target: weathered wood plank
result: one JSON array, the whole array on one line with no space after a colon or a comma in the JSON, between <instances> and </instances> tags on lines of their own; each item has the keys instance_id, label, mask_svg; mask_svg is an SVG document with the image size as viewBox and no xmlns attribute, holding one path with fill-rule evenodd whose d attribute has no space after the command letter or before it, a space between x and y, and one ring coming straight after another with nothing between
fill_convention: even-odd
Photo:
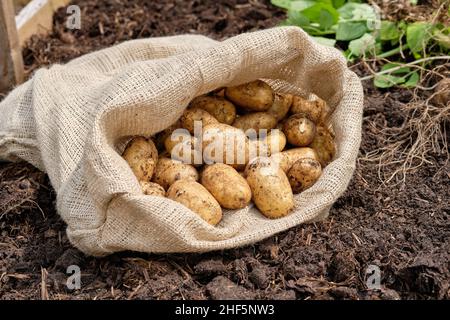
<instances>
[{"instance_id":1,"label":"weathered wood plank","mask_svg":"<svg viewBox=\"0 0 450 320\"><path fill-rule=\"evenodd\" d=\"M5 92L12 88L15 85L23 82L24 76L24 69L21 48L16 27L14 7L12 0L0 0L0 92Z\"/></svg>"},{"instance_id":2,"label":"weathered wood plank","mask_svg":"<svg viewBox=\"0 0 450 320\"><path fill-rule=\"evenodd\" d=\"M23 46L30 37L35 34L44 34L49 32L52 30L53 20L53 14L57 9L66 5L71 1L69 0L33 0L25 6L16 17L16 23L19 36L20 45Z\"/></svg>"}]
</instances>

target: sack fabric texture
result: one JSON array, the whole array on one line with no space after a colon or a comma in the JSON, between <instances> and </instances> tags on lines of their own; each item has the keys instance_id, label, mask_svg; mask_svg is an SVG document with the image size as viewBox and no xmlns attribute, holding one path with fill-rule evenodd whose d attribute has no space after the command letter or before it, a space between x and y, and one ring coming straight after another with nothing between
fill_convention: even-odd
<instances>
[{"instance_id":1,"label":"sack fabric texture","mask_svg":"<svg viewBox=\"0 0 450 320\"><path fill-rule=\"evenodd\" d=\"M253 243L302 223L320 220L326 217L332 204L345 190L353 174L360 144L363 98L361 82L355 74L348 69L342 54L335 49L317 44L302 29L295 27L278 27L272 29L239 35L221 42L215 41L203 36L189 35L133 40L80 57L64 65L56 65L38 70L30 80L16 88L0 103L0 158L9 161L25 160L47 173L57 196L57 211L67 224L67 234L72 244L88 255L102 256L125 250L160 253L179 252L202 252L237 247ZM222 86L238 85L256 79L264 79L277 91L306 96L314 94L325 100L333 110L331 121L336 135L337 151L334 161L325 168L321 177L313 187L295 196L295 208L289 216L274 220L267 219L252 205L240 210L225 210L223 219L218 226L211 226L186 207L167 198L143 195L138 182L121 154L127 141L134 135L150 136L168 127L176 121L193 98Z\"/></svg>"}]
</instances>

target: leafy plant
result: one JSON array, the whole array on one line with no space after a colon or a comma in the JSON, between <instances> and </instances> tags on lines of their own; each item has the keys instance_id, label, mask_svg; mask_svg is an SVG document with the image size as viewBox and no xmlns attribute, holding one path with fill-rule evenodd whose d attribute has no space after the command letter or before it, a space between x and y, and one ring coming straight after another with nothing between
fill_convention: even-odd
<instances>
[{"instance_id":1,"label":"leafy plant","mask_svg":"<svg viewBox=\"0 0 450 320\"><path fill-rule=\"evenodd\" d=\"M272 0L272 4L287 10L287 18L282 25L295 25L301 27L319 43L329 46L336 46L341 49L348 60L352 61L356 58L372 57L385 58L401 54L412 59L420 59L428 55L448 53L450 49L450 27L438 23L424 22L416 22L410 23L381 20L378 13L373 6L360 1L338 0ZM392 64L387 64L382 67L382 75L374 77L375 86L386 88L395 85L400 85L408 87L416 85L419 81L419 74L408 66L404 69L395 68L400 62ZM412 6L418 1L411 1Z\"/></svg>"}]
</instances>

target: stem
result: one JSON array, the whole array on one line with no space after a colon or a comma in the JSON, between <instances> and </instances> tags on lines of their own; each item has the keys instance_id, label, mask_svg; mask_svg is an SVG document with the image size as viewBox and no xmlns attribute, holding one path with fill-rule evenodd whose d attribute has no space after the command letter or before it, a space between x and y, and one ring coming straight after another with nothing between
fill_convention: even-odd
<instances>
[{"instance_id":1,"label":"stem","mask_svg":"<svg viewBox=\"0 0 450 320\"><path fill-rule=\"evenodd\" d=\"M401 52L402 48L398 47L397 48L390 50L376 56L376 58L386 58L397 54Z\"/></svg>"},{"instance_id":2,"label":"stem","mask_svg":"<svg viewBox=\"0 0 450 320\"><path fill-rule=\"evenodd\" d=\"M439 56L423 58L409 63L404 64L400 64L399 66L386 70L379 72L376 73L372 75L360 78L361 81L369 80L374 78L374 77L382 75L391 73L404 67L411 66L424 62L436 60L450 60L450 56L446 55L448 56Z\"/></svg>"}]
</instances>

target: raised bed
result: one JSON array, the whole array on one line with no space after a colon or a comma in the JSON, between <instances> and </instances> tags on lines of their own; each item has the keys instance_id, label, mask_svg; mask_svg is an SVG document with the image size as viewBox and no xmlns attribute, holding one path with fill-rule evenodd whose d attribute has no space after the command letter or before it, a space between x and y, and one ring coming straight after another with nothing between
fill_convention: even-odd
<instances>
[{"instance_id":1,"label":"raised bed","mask_svg":"<svg viewBox=\"0 0 450 320\"><path fill-rule=\"evenodd\" d=\"M68 4L70 0L34 0L30 1L16 14L14 3L18 1L8 0L0 0L0 92L5 92L23 81L24 77L22 54L21 50L22 46L32 35L46 33L52 29L52 25L53 13L59 8ZM23 0L19 4L25 4Z\"/></svg>"}]
</instances>

